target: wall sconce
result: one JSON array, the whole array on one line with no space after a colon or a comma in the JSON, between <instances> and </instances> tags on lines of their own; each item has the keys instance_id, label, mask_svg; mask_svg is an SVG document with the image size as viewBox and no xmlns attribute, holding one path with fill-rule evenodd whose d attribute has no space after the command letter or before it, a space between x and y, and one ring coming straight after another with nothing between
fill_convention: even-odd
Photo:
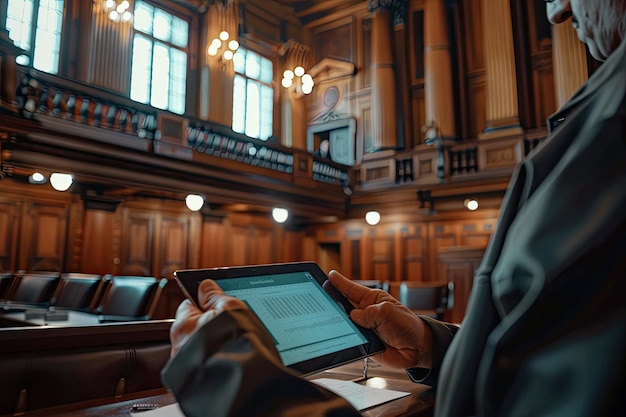
<instances>
[{"instance_id":1,"label":"wall sconce","mask_svg":"<svg viewBox=\"0 0 626 417\"><path fill-rule=\"evenodd\" d=\"M69 189L73 182L73 176L70 174L57 173L53 173L50 177L50 182L52 186L55 190L63 192Z\"/></svg>"},{"instance_id":2,"label":"wall sconce","mask_svg":"<svg viewBox=\"0 0 626 417\"><path fill-rule=\"evenodd\" d=\"M207 49L208 56L219 56L219 61L224 60L228 61L232 60L236 51L239 47L238 41L234 39L229 40L230 34L226 31L221 31L218 38L214 38L211 43Z\"/></svg>"},{"instance_id":3,"label":"wall sconce","mask_svg":"<svg viewBox=\"0 0 626 417\"><path fill-rule=\"evenodd\" d=\"M104 0L104 9L106 12L109 19L114 22L130 22L133 16L129 9L130 8L130 4L128 0L118 1L120 0Z\"/></svg>"},{"instance_id":4,"label":"wall sconce","mask_svg":"<svg viewBox=\"0 0 626 417\"><path fill-rule=\"evenodd\" d=\"M272 216L274 220L278 223L283 223L287 220L289 216L289 212L288 210L284 208L277 207L272 209Z\"/></svg>"},{"instance_id":5,"label":"wall sconce","mask_svg":"<svg viewBox=\"0 0 626 417\"><path fill-rule=\"evenodd\" d=\"M191 211L199 211L202 207L204 204L204 199L201 195L195 194L188 194L186 197L185 201L187 208Z\"/></svg>"},{"instance_id":6,"label":"wall sconce","mask_svg":"<svg viewBox=\"0 0 626 417\"><path fill-rule=\"evenodd\" d=\"M304 94L310 94L314 85L314 82L311 75L305 72L304 68L301 66L296 66L293 70L289 69L285 70L283 74L283 78L281 83L283 87L288 88L295 84L296 92Z\"/></svg>"},{"instance_id":7,"label":"wall sconce","mask_svg":"<svg viewBox=\"0 0 626 417\"><path fill-rule=\"evenodd\" d=\"M464 205L468 210L473 211L477 210L479 206L478 201L475 199L465 199L464 201Z\"/></svg>"},{"instance_id":8,"label":"wall sconce","mask_svg":"<svg viewBox=\"0 0 626 417\"><path fill-rule=\"evenodd\" d=\"M30 175L28 179L29 183L34 184L44 184L47 180L45 176L39 172L35 172L31 175Z\"/></svg>"},{"instance_id":9,"label":"wall sconce","mask_svg":"<svg viewBox=\"0 0 626 417\"><path fill-rule=\"evenodd\" d=\"M381 216L379 212L377 211L370 211L365 214L365 217L366 223L372 226L376 225L380 222Z\"/></svg>"}]
</instances>

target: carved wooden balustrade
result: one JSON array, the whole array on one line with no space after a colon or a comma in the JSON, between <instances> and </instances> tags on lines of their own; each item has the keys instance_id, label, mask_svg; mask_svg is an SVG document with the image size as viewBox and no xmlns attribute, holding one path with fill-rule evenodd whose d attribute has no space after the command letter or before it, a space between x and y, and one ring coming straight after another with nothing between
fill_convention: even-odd
<instances>
[{"instance_id":1,"label":"carved wooden balustrade","mask_svg":"<svg viewBox=\"0 0 626 417\"><path fill-rule=\"evenodd\" d=\"M287 148L274 141L263 141L235 133L229 127L187 116L174 115L128 99L120 95L79 83L31 70L30 72L18 72L18 78L26 83L36 84L40 92L36 99L36 109L30 117L40 120L48 129L67 130L67 126L51 123L50 119L73 122L85 126L123 134L131 141L133 137L152 141L152 146L145 149L164 156L210 164L210 159L206 159L205 155L293 176L304 176L314 181L337 185L347 185L349 181L349 167L315 157L306 151ZM109 135L100 132L101 139L105 141ZM127 146L134 147L130 142L125 142ZM176 132L172 138L171 131Z\"/></svg>"}]
</instances>

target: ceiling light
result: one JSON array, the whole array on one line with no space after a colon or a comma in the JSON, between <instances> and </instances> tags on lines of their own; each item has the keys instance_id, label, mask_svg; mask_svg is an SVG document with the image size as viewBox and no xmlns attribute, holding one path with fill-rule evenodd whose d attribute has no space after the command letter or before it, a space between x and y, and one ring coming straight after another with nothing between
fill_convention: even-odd
<instances>
[{"instance_id":1,"label":"ceiling light","mask_svg":"<svg viewBox=\"0 0 626 417\"><path fill-rule=\"evenodd\" d=\"M477 210L479 206L478 201L474 199L465 199L464 201L464 205L468 210L473 211Z\"/></svg>"},{"instance_id":2,"label":"ceiling light","mask_svg":"<svg viewBox=\"0 0 626 417\"><path fill-rule=\"evenodd\" d=\"M46 182L46 177L42 174L38 172L36 172L29 176L28 182L32 184L42 184Z\"/></svg>"},{"instance_id":3,"label":"ceiling light","mask_svg":"<svg viewBox=\"0 0 626 417\"><path fill-rule=\"evenodd\" d=\"M204 203L204 199L201 195L195 194L188 194L186 197L185 202L188 209L192 211L199 211L202 207Z\"/></svg>"},{"instance_id":4,"label":"ceiling light","mask_svg":"<svg viewBox=\"0 0 626 417\"><path fill-rule=\"evenodd\" d=\"M288 219L289 215L289 213L287 209L283 208L275 207L277 208L273 208L272 213L273 219L278 223L283 223Z\"/></svg>"},{"instance_id":5,"label":"ceiling light","mask_svg":"<svg viewBox=\"0 0 626 417\"><path fill-rule=\"evenodd\" d=\"M370 225L375 225L379 223L381 217L379 212L375 211L370 211L366 213L365 218L366 222Z\"/></svg>"},{"instance_id":6,"label":"ceiling light","mask_svg":"<svg viewBox=\"0 0 626 417\"><path fill-rule=\"evenodd\" d=\"M57 173L53 173L50 177L50 182L53 188L58 191L65 191L69 189L73 182L73 177L71 174Z\"/></svg>"}]
</instances>

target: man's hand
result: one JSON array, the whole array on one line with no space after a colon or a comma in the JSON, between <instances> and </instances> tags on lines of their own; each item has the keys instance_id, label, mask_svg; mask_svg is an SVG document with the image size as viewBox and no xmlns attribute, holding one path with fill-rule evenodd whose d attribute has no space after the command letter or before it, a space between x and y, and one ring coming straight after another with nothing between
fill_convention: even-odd
<instances>
[{"instance_id":1,"label":"man's hand","mask_svg":"<svg viewBox=\"0 0 626 417\"><path fill-rule=\"evenodd\" d=\"M224 311L248 308L243 301L225 294L213 280L205 280L200 283L198 290L198 297L200 309L193 305L191 301L187 300L183 301L179 306L176 312L175 320L170 330L171 354L173 357L182 346L195 331Z\"/></svg>"},{"instance_id":2,"label":"man's hand","mask_svg":"<svg viewBox=\"0 0 626 417\"><path fill-rule=\"evenodd\" d=\"M363 327L373 329L386 345L386 351L373 357L376 361L388 366L405 369L415 367L431 368L432 354L432 337L430 329L416 315L385 291L376 289L370 289L354 282L334 270L329 273L329 278L332 283L355 306L350 315L354 322Z\"/></svg>"}]
</instances>

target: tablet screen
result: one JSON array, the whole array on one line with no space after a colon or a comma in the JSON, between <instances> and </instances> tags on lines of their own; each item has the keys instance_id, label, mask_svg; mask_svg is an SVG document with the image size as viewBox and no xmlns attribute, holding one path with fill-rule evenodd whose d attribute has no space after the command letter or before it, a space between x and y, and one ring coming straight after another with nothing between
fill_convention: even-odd
<instances>
[{"instance_id":1,"label":"tablet screen","mask_svg":"<svg viewBox=\"0 0 626 417\"><path fill-rule=\"evenodd\" d=\"M336 290L329 291L330 282L315 263L288 263L245 267L176 271L176 278L190 294L197 294L197 286L202 279L210 278L215 280L225 293L240 299L256 314L272 338L284 365L305 373L315 372L373 354L382 350L383 345L371 330L361 328L351 321L346 310L352 307Z\"/></svg>"}]
</instances>

